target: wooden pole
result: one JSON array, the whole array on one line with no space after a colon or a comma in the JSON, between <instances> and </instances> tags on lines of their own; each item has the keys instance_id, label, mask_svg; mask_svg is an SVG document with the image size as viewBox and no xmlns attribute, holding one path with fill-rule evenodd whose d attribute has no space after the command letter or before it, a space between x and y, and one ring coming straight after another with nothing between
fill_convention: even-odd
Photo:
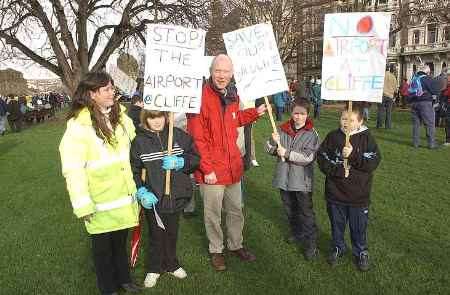
<instances>
[{"instance_id":1,"label":"wooden pole","mask_svg":"<svg viewBox=\"0 0 450 295\"><path fill-rule=\"evenodd\" d=\"M350 101L348 102L347 119L347 127L345 131L346 138L345 139L345 145L347 148L350 144L350 131L349 129L350 119L352 111L352 101ZM344 163L345 175L346 179L349 175L349 170L350 168L348 162L348 158L344 158Z\"/></svg>"},{"instance_id":2,"label":"wooden pole","mask_svg":"<svg viewBox=\"0 0 450 295\"><path fill-rule=\"evenodd\" d=\"M264 98L267 109L273 130L274 133L278 134L278 131L274 120L272 111L272 107L269 101L267 96L264 97ZM281 146L281 144L278 140L278 142L276 142L278 146ZM285 160L282 156L281 158L284 163Z\"/></svg>"},{"instance_id":3,"label":"wooden pole","mask_svg":"<svg viewBox=\"0 0 450 295\"><path fill-rule=\"evenodd\" d=\"M169 127L168 142L167 155L171 155L172 153L173 138L174 118L174 114L173 112L169 112ZM165 196L170 197L170 186L171 170L167 170L166 172L165 185Z\"/></svg>"}]
</instances>

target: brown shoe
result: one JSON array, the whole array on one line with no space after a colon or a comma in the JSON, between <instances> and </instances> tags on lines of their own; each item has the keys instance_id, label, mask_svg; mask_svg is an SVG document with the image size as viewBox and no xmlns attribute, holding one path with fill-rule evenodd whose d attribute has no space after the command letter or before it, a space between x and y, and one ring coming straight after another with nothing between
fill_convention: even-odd
<instances>
[{"instance_id":1,"label":"brown shoe","mask_svg":"<svg viewBox=\"0 0 450 295\"><path fill-rule=\"evenodd\" d=\"M230 252L237 256L242 260L240 261L254 261L256 260L256 256L254 255L246 249L244 248L240 248L240 249L232 251Z\"/></svg>"},{"instance_id":2,"label":"brown shoe","mask_svg":"<svg viewBox=\"0 0 450 295\"><path fill-rule=\"evenodd\" d=\"M225 261L224 255L221 253L211 253L211 261L212 265L216 271L222 271L226 270Z\"/></svg>"}]
</instances>

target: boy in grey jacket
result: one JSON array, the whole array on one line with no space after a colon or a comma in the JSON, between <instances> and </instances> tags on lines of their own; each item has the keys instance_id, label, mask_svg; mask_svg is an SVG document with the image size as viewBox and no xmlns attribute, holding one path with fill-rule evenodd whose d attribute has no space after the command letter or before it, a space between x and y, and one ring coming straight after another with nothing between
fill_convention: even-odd
<instances>
[{"instance_id":1,"label":"boy in grey jacket","mask_svg":"<svg viewBox=\"0 0 450 295\"><path fill-rule=\"evenodd\" d=\"M317 229L313 207L312 197L313 185L313 175L315 155L319 145L319 137L316 131L313 127L313 122L308 117L310 106L309 102L303 99L295 99L290 120L282 124L278 129L278 133L273 133L271 138L266 142L266 149L269 154L279 157L278 158L273 180L273 186L280 189L280 193L283 204L285 208L290 227L291 235L289 241L298 243L303 245L305 259L310 260L317 257L318 251L316 245L317 233Z\"/></svg>"}]
</instances>

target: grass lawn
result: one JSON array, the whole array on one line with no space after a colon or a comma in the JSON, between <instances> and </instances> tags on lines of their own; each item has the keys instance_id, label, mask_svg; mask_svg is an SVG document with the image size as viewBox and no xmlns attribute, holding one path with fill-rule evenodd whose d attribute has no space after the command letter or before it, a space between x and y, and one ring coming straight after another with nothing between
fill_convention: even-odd
<instances>
[{"instance_id":1,"label":"grass lawn","mask_svg":"<svg viewBox=\"0 0 450 295\"><path fill-rule=\"evenodd\" d=\"M450 212L450 147L432 151L425 148L413 149L411 143L410 113L406 112L394 112L392 130L372 130L382 152L382 162L375 175L370 213L369 238L371 269L368 273L359 273L351 262L350 255L345 256L344 263L331 270L325 260L330 239L330 229L323 196L324 177L317 168L315 179L314 203L319 227L320 258L313 262L305 262L298 248L283 241L288 231L278 192L270 186L275 160L263 152L263 143L271 132L268 118L262 119L256 124L255 133L258 161L262 167L251 169L246 175L245 225L245 245L257 255L257 261L249 264L239 262L235 257L227 257L227 272L217 273L210 267L206 238L201 215L189 220L182 219L178 246L180 259L188 274L187 280L179 281L167 275L162 276L155 288L142 292L146 294L406 294L450 294L450 220L448 216ZM0 138L1 241L0 278L0 294L98 294L90 251L90 241L83 225L73 214L60 170L58 145L65 128L63 120L59 119L30 127L19 134L9 134ZM321 139L338 124L338 113L333 110L324 110L322 117L316 123ZM145 253L141 250L141 256L132 276L141 284L145 276ZM442 143L443 131L439 130L436 137ZM375 123L373 119L367 124L373 128Z\"/></svg>"}]
</instances>

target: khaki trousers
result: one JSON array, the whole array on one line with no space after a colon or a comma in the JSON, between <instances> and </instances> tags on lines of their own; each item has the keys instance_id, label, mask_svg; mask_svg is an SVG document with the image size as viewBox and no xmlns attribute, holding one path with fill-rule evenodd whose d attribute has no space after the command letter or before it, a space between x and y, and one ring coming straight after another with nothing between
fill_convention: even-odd
<instances>
[{"instance_id":1,"label":"khaki trousers","mask_svg":"<svg viewBox=\"0 0 450 295\"><path fill-rule=\"evenodd\" d=\"M224 248L223 235L221 224L222 208L225 213L226 222L227 246L230 251L239 249L243 247L243 238L242 234L244 223L244 218L242 210L241 193L241 182L230 185L216 185L200 184L200 191L203 198L204 208L204 219L206 232L209 242L209 253L222 253Z\"/></svg>"}]
</instances>

